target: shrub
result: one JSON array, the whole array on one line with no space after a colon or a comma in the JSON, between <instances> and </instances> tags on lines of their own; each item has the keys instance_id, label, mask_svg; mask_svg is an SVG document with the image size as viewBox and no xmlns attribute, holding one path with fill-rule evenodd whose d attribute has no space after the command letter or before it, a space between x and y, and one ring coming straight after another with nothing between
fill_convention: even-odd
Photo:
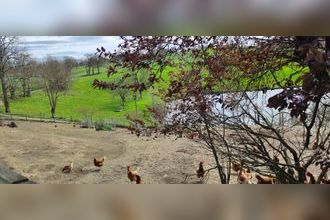
<instances>
[{"instance_id":1,"label":"shrub","mask_svg":"<svg viewBox=\"0 0 330 220\"><path fill-rule=\"evenodd\" d=\"M112 131L113 129L112 124L104 121L102 120L98 120L100 121L95 122L95 130L98 131L102 131L100 130L107 131Z\"/></svg>"}]
</instances>

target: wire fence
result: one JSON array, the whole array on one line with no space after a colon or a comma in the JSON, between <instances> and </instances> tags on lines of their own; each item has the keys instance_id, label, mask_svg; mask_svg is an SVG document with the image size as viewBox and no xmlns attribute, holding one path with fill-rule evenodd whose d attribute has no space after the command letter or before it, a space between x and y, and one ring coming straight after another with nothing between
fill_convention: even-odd
<instances>
[{"instance_id":1,"label":"wire fence","mask_svg":"<svg viewBox=\"0 0 330 220\"><path fill-rule=\"evenodd\" d=\"M120 128L127 128L128 126L129 125L123 123L119 123L118 120L114 119L115 118L107 119L93 119L93 117L92 116L84 119L75 119L72 116L64 118L65 117L59 117L51 118L46 116L48 115L44 113L40 113L38 117L25 114L0 113L0 119L5 120L27 121L36 122L58 123L69 124L78 124L82 127L91 128L95 128L95 125L102 123L102 124L109 125L114 131L117 127Z\"/></svg>"}]
</instances>

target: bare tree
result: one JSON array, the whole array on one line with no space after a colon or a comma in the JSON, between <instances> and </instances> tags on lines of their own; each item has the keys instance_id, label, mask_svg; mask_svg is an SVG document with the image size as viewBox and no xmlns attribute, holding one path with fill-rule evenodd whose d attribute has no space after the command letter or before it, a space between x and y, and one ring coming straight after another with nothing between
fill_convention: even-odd
<instances>
[{"instance_id":1,"label":"bare tree","mask_svg":"<svg viewBox=\"0 0 330 220\"><path fill-rule=\"evenodd\" d=\"M19 78L21 83L22 91L22 95L23 97L27 97L31 96L31 89L32 91L31 84L31 79L36 75L37 67L38 65L36 61L31 58L28 54L24 54L22 58L22 64L20 72L20 76Z\"/></svg>"},{"instance_id":2,"label":"bare tree","mask_svg":"<svg viewBox=\"0 0 330 220\"><path fill-rule=\"evenodd\" d=\"M78 65L78 64L77 60L73 57L66 56L63 61L65 66L70 70Z\"/></svg>"},{"instance_id":3,"label":"bare tree","mask_svg":"<svg viewBox=\"0 0 330 220\"><path fill-rule=\"evenodd\" d=\"M36 62L32 59L28 53L24 52L19 52L16 57L15 61L11 62L12 68L8 71L7 78L8 85L11 99L14 99L16 96L16 90L19 89L19 84L21 84L22 94L23 97L28 96L30 96L31 91L30 80L35 72Z\"/></svg>"},{"instance_id":4,"label":"bare tree","mask_svg":"<svg viewBox=\"0 0 330 220\"><path fill-rule=\"evenodd\" d=\"M43 82L43 88L48 97L50 108L50 110L52 118L55 118L56 108L59 96L64 92L68 90L71 77L70 71L68 71L68 68L62 63L55 59L51 57L48 57L47 59L42 65L40 72L40 76Z\"/></svg>"},{"instance_id":5,"label":"bare tree","mask_svg":"<svg viewBox=\"0 0 330 220\"><path fill-rule=\"evenodd\" d=\"M6 76L7 80L6 80L8 85L7 86L9 89L10 99L12 99L12 100L16 98L16 90L18 89L19 79L18 81L19 77L18 69L17 67L13 65L13 67L7 72Z\"/></svg>"},{"instance_id":6,"label":"bare tree","mask_svg":"<svg viewBox=\"0 0 330 220\"><path fill-rule=\"evenodd\" d=\"M99 74L100 72L100 68L103 62L103 58L97 56L93 54L86 54L85 57L86 57L85 64L86 74L88 75L92 75ZM98 71L96 72L95 73L95 68Z\"/></svg>"},{"instance_id":7,"label":"bare tree","mask_svg":"<svg viewBox=\"0 0 330 220\"><path fill-rule=\"evenodd\" d=\"M3 100L5 108L5 113L10 113L10 107L8 93L8 85L7 81L6 76L11 67L12 69L11 62L13 61L17 54L17 46L16 48L17 41L17 37L11 36L0 36L0 79L1 83Z\"/></svg>"}]
</instances>

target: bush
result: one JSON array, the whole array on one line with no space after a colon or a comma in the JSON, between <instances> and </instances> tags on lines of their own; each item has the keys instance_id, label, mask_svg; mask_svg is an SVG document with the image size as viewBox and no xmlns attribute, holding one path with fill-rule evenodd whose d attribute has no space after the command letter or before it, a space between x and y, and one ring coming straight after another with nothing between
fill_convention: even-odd
<instances>
[{"instance_id":1,"label":"bush","mask_svg":"<svg viewBox=\"0 0 330 220\"><path fill-rule=\"evenodd\" d=\"M111 124L111 123L106 122L102 120L95 122L95 130L98 131L102 131L100 130L107 131L112 131L113 129L113 128Z\"/></svg>"}]
</instances>

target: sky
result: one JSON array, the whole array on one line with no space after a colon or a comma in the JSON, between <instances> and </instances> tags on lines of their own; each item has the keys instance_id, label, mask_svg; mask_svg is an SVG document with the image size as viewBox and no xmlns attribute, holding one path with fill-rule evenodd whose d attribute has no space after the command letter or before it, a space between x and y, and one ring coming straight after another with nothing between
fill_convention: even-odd
<instances>
[{"instance_id":1,"label":"sky","mask_svg":"<svg viewBox=\"0 0 330 220\"><path fill-rule=\"evenodd\" d=\"M92 54L96 52L96 48L102 46L111 51L116 48L120 41L120 37L110 36L20 36L20 46L24 47L28 53L32 54L32 57L38 60L45 58L48 54L57 58L62 58L66 56L70 56L78 59L82 58L87 54Z\"/></svg>"}]
</instances>

